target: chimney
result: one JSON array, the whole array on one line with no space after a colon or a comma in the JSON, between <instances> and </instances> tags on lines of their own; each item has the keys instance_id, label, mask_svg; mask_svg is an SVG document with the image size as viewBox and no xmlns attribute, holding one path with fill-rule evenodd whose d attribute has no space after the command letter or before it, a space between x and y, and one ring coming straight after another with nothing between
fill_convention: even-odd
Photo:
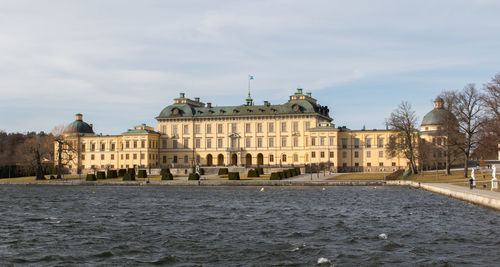
<instances>
[{"instance_id":1,"label":"chimney","mask_svg":"<svg viewBox=\"0 0 500 267\"><path fill-rule=\"evenodd\" d=\"M180 93L180 97L181 99L185 98L185 93Z\"/></svg>"},{"instance_id":2,"label":"chimney","mask_svg":"<svg viewBox=\"0 0 500 267\"><path fill-rule=\"evenodd\" d=\"M84 120L83 119L83 115L79 113L75 115L75 120L80 121Z\"/></svg>"},{"instance_id":3,"label":"chimney","mask_svg":"<svg viewBox=\"0 0 500 267\"><path fill-rule=\"evenodd\" d=\"M297 92L298 94L302 94L303 90L302 88L297 88Z\"/></svg>"},{"instance_id":4,"label":"chimney","mask_svg":"<svg viewBox=\"0 0 500 267\"><path fill-rule=\"evenodd\" d=\"M212 103L207 103L207 108L212 108Z\"/></svg>"},{"instance_id":5,"label":"chimney","mask_svg":"<svg viewBox=\"0 0 500 267\"><path fill-rule=\"evenodd\" d=\"M195 97L195 102L200 102L200 98L199 97Z\"/></svg>"},{"instance_id":6,"label":"chimney","mask_svg":"<svg viewBox=\"0 0 500 267\"><path fill-rule=\"evenodd\" d=\"M312 97L312 93L311 92L307 92L307 95L308 97Z\"/></svg>"}]
</instances>

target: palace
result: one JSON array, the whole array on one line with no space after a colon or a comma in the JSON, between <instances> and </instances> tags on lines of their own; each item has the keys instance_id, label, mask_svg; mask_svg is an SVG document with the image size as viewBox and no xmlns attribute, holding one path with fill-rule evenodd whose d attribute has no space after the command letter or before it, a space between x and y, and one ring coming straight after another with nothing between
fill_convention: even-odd
<instances>
[{"instance_id":1,"label":"palace","mask_svg":"<svg viewBox=\"0 0 500 267\"><path fill-rule=\"evenodd\" d=\"M67 127L64 134L70 152L61 157L67 161L66 167L75 172L79 170L87 171L102 169L134 168L189 167L198 164L202 166L269 166L273 167L294 166L303 166L307 164L327 164L331 170L342 172L354 171L377 172L384 171L388 172L407 168L408 162L403 155L387 155L385 146L394 132L386 129L360 130L351 130L345 127L334 127L327 106L321 106L311 93L303 93L303 89L298 89L286 103L274 105L265 100L263 105L255 105L249 94L245 104L237 106L215 106L210 103L202 103L199 98L188 99L183 92L171 105L164 108L156 118L158 124L156 130L144 124L137 126L119 135L96 135L91 124L84 123L82 114L76 114L76 120ZM422 126L426 129L421 133L430 141L441 119L442 100L436 99L435 109L425 116ZM435 155L441 160L443 155Z\"/></svg>"}]
</instances>

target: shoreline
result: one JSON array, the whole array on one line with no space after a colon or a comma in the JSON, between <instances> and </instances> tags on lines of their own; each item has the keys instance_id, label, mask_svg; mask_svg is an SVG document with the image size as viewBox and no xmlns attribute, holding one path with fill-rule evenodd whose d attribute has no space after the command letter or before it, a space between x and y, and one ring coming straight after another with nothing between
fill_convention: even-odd
<instances>
[{"instance_id":1,"label":"shoreline","mask_svg":"<svg viewBox=\"0 0 500 267\"><path fill-rule=\"evenodd\" d=\"M257 180L253 181L247 180L205 180L195 181L181 180L159 181L96 181L74 180L69 180L65 181L37 182L1 182L0 186L5 185L10 186L15 185L34 186L206 186L210 187L225 186L260 186L264 187L269 186L363 186L407 186L424 190L480 205L495 209L500 211L500 193L477 189L471 190L469 188L443 183L425 183L410 181L359 180L324 180L308 181L286 180Z\"/></svg>"}]
</instances>

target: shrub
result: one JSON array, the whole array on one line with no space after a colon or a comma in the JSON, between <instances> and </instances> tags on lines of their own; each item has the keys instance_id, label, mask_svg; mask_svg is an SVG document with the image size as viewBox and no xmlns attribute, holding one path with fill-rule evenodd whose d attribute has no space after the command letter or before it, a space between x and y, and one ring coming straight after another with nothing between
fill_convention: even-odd
<instances>
[{"instance_id":1,"label":"shrub","mask_svg":"<svg viewBox=\"0 0 500 267\"><path fill-rule=\"evenodd\" d=\"M126 174L124 175L123 180L126 181L131 181L135 180L135 169L133 168L129 168Z\"/></svg>"},{"instance_id":2,"label":"shrub","mask_svg":"<svg viewBox=\"0 0 500 267\"><path fill-rule=\"evenodd\" d=\"M118 176L117 171L115 170L108 170L107 177L108 179L113 178L117 178Z\"/></svg>"},{"instance_id":3,"label":"shrub","mask_svg":"<svg viewBox=\"0 0 500 267\"><path fill-rule=\"evenodd\" d=\"M97 171L97 175L96 178L99 179L106 179L106 176L104 171L99 171L98 173Z\"/></svg>"},{"instance_id":4,"label":"shrub","mask_svg":"<svg viewBox=\"0 0 500 267\"><path fill-rule=\"evenodd\" d=\"M146 170L139 170L138 173L137 177L140 178L147 178L147 174Z\"/></svg>"},{"instance_id":5,"label":"shrub","mask_svg":"<svg viewBox=\"0 0 500 267\"><path fill-rule=\"evenodd\" d=\"M51 175L50 178L50 180L53 180L57 178L53 175Z\"/></svg>"},{"instance_id":6,"label":"shrub","mask_svg":"<svg viewBox=\"0 0 500 267\"><path fill-rule=\"evenodd\" d=\"M277 172L273 172L272 174L271 172L270 180L279 180L281 179L279 173Z\"/></svg>"},{"instance_id":7,"label":"shrub","mask_svg":"<svg viewBox=\"0 0 500 267\"><path fill-rule=\"evenodd\" d=\"M260 167L256 168L256 169L259 175L263 175L264 173L263 168Z\"/></svg>"},{"instance_id":8,"label":"shrub","mask_svg":"<svg viewBox=\"0 0 500 267\"><path fill-rule=\"evenodd\" d=\"M86 181L96 181L97 179L96 180L96 175L94 174L87 174L86 179Z\"/></svg>"},{"instance_id":9,"label":"shrub","mask_svg":"<svg viewBox=\"0 0 500 267\"><path fill-rule=\"evenodd\" d=\"M281 172L283 175L283 177L284 179L289 178L288 173L287 174L286 170L284 170Z\"/></svg>"},{"instance_id":10,"label":"shrub","mask_svg":"<svg viewBox=\"0 0 500 267\"><path fill-rule=\"evenodd\" d=\"M280 178L281 179L279 180L284 179L286 178L283 172L281 171L279 172L277 172Z\"/></svg>"},{"instance_id":11,"label":"shrub","mask_svg":"<svg viewBox=\"0 0 500 267\"><path fill-rule=\"evenodd\" d=\"M118 177L124 177L125 173L126 175L127 170L125 169L119 169L118 173Z\"/></svg>"},{"instance_id":12,"label":"shrub","mask_svg":"<svg viewBox=\"0 0 500 267\"><path fill-rule=\"evenodd\" d=\"M205 170L202 168L200 168L200 175L204 175L205 174Z\"/></svg>"},{"instance_id":13,"label":"shrub","mask_svg":"<svg viewBox=\"0 0 500 267\"><path fill-rule=\"evenodd\" d=\"M250 169L248 172L247 178L248 177L258 177L260 176L258 171L254 169Z\"/></svg>"},{"instance_id":14,"label":"shrub","mask_svg":"<svg viewBox=\"0 0 500 267\"><path fill-rule=\"evenodd\" d=\"M173 180L173 175L170 173L165 173L161 175L161 180Z\"/></svg>"},{"instance_id":15,"label":"shrub","mask_svg":"<svg viewBox=\"0 0 500 267\"><path fill-rule=\"evenodd\" d=\"M396 170L396 171L386 176L386 180L396 180L401 177L403 176L404 172L404 170L399 169L401 170Z\"/></svg>"},{"instance_id":16,"label":"shrub","mask_svg":"<svg viewBox=\"0 0 500 267\"><path fill-rule=\"evenodd\" d=\"M301 175L301 172L299 167L297 167L296 169L295 167L297 174L297 175Z\"/></svg>"},{"instance_id":17,"label":"shrub","mask_svg":"<svg viewBox=\"0 0 500 267\"><path fill-rule=\"evenodd\" d=\"M240 180L239 172L229 172L228 175L228 180Z\"/></svg>"},{"instance_id":18,"label":"shrub","mask_svg":"<svg viewBox=\"0 0 500 267\"><path fill-rule=\"evenodd\" d=\"M218 175L227 175L229 173L228 168L220 168L218 171Z\"/></svg>"},{"instance_id":19,"label":"shrub","mask_svg":"<svg viewBox=\"0 0 500 267\"><path fill-rule=\"evenodd\" d=\"M190 173L188 179L189 180L199 180L200 176L196 173Z\"/></svg>"},{"instance_id":20,"label":"shrub","mask_svg":"<svg viewBox=\"0 0 500 267\"><path fill-rule=\"evenodd\" d=\"M294 168L292 169L291 169L293 176L297 176L298 174L297 170L298 169Z\"/></svg>"},{"instance_id":21,"label":"shrub","mask_svg":"<svg viewBox=\"0 0 500 267\"><path fill-rule=\"evenodd\" d=\"M168 168L163 168L162 170L161 168L160 175L164 176L162 175L166 174L170 173L170 169Z\"/></svg>"}]
</instances>

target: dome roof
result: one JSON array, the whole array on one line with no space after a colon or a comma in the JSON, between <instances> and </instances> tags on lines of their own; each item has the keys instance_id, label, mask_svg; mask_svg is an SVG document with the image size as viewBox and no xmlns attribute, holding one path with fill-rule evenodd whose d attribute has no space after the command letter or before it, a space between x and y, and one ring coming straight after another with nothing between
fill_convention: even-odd
<instances>
[{"instance_id":1,"label":"dome roof","mask_svg":"<svg viewBox=\"0 0 500 267\"><path fill-rule=\"evenodd\" d=\"M452 118L456 120L454 116L446 110L443 108L434 108L434 109L427 113L423 118L421 126L428 125L438 125L443 124L446 122L447 118Z\"/></svg>"},{"instance_id":2,"label":"dome roof","mask_svg":"<svg viewBox=\"0 0 500 267\"><path fill-rule=\"evenodd\" d=\"M66 126L65 133L85 133L94 134L93 130L91 125L88 124L82 120L83 116L82 114L76 114L76 118L74 122L70 123L67 127Z\"/></svg>"}]
</instances>

